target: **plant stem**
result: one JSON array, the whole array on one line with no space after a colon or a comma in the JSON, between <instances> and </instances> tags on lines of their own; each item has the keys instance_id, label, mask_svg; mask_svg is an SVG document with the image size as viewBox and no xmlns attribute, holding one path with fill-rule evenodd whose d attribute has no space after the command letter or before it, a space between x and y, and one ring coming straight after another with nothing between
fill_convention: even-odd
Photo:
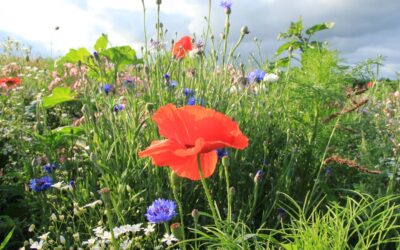
<instances>
[{"instance_id":1,"label":"plant stem","mask_svg":"<svg viewBox=\"0 0 400 250\"><path fill-rule=\"evenodd\" d=\"M227 204L228 209L227 216L227 222L230 223L231 223L232 213L232 203L231 198L230 187L229 178L228 167L224 165L224 169L226 184L227 200L228 206Z\"/></svg>"},{"instance_id":2,"label":"plant stem","mask_svg":"<svg viewBox=\"0 0 400 250\"><path fill-rule=\"evenodd\" d=\"M172 171L171 175L171 179L170 177L172 189L175 201L177 202L180 218L181 223L181 227L183 228L182 232L184 233L182 235L183 239L182 239L184 242L185 238L185 231L184 220L183 213L184 215L182 204L179 197L177 189L177 185L174 180L174 176L173 178L174 173ZM185 243L183 246L183 249L186 249ZM175 178L177 178L176 176Z\"/></svg>"},{"instance_id":3,"label":"plant stem","mask_svg":"<svg viewBox=\"0 0 400 250\"><path fill-rule=\"evenodd\" d=\"M199 153L197 160L198 164L198 168L201 180L206 196L209 206L211 210L215 225L219 228L221 228L217 216L214 206L214 204L209 190L205 180L201 166L201 162L200 155Z\"/></svg>"},{"instance_id":4,"label":"plant stem","mask_svg":"<svg viewBox=\"0 0 400 250\"><path fill-rule=\"evenodd\" d=\"M241 33L241 34L238 41L236 43L230 52L228 58L227 62L229 62L233 56L234 53L242 41L245 35L246 35L245 33Z\"/></svg>"},{"instance_id":5,"label":"plant stem","mask_svg":"<svg viewBox=\"0 0 400 250\"><path fill-rule=\"evenodd\" d=\"M225 26L224 39L224 47L222 60L222 64L223 68L225 64L225 60L227 49L227 44L229 33L229 26L230 26L229 22L229 18L230 14L226 14Z\"/></svg>"}]
</instances>

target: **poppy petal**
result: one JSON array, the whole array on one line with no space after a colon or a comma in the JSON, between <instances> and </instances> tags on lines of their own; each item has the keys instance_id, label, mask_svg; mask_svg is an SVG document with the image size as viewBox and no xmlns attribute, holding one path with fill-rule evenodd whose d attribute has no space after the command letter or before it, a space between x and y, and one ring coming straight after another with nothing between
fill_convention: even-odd
<instances>
[{"instance_id":1,"label":"poppy petal","mask_svg":"<svg viewBox=\"0 0 400 250\"><path fill-rule=\"evenodd\" d=\"M241 132L239 127L236 122L235 122L223 114L201 106L186 106L179 109L181 111L185 113L184 117L186 117L186 123L193 124L190 133L193 138L203 138L206 142L205 147L201 152L205 152L224 147L230 147L238 149L245 149L248 145L248 138Z\"/></svg>"},{"instance_id":2,"label":"poppy petal","mask_svg":"<svg viewBox=\"0 0 400 250\"><path fill-rule=\"evenodd\" d=\"M192 39L188 36L184 36L178 41L174 44L172 51L172 53L177 59L186 57L185 56L185 53L192 50Z\"/></svg>"},{"instance_id":3,"label":"poppy petal","mask_svg":"<svg viewBox=\"0 0 400 250\"><path fill-rule=\"evenodd\" d=\"M181 157L177 156L175 156L173 152L181 148L181 146L177 143L172 140L162 140L160 141L153 141L151 145L143 151L139 152L139 157L143 158L144 157L151 157L153 165L160 166L166 166L171 164L172 163L177 162L181 162L182 161Z\"/></svg>"},{"instance_id":4,"label":"poppy petal","mask_svg":"<svg viewBox=\"0 0 400 250\"><path fill-rule=\"evenodd\" d=\"M198 170L197 159L197 155L195 155L186 157L186 160L178 164L175 163L170 165L170 166L178 176L187 178L193 180L200 180L200 175ZM218 158L216 151L215 150L209 152L200 154L200 160L204 178L210 177L214 172L217 164Z\"/></svg>"},{"instance_id":5,"label":"poppy petal","mask_svg":"<svg viewBox=\"0 0 400 250\"><path fill-rule=\"evenodd\" d=\"M183 146L188 145L195 145L195 139L189 134L191 124L185 119L188 117L183 116L183 113L178 111L176 107L171 104L169 104L163 107L162 107L154 114L152 119L158 126L159 134L165 137L173 140L177 142Z\"/></svg>"}]
</instances>

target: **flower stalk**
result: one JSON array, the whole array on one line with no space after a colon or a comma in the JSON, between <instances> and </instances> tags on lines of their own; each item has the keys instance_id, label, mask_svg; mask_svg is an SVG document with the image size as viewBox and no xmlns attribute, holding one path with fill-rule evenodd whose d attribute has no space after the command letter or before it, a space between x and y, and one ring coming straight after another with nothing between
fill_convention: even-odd
<instances>
[{"instance_id":1,"label":"flower stalk","mask_svg":"<svg viewBox=\"0 0 400 250\"><path fill-rule=\"evenodd\" d=\"M217 227L217 228L221 228L215 209L213 200L212 199L211 194L208 187L204 177L203 172L201 166L201 162L200 153L197 158L199 174L200 174L200 179L204 189L207 200L209 204L214 221L214 222Z\"/></svg>"}]
</instances>

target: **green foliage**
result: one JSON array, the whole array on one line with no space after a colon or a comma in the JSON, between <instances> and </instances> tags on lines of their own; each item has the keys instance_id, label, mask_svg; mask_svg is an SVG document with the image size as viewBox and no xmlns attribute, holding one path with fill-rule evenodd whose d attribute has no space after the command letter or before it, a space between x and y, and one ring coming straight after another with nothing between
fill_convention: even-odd
<instances>
[{"instance_id":1,"label":"green foliage","mask_svg":"<svg viewBox=\"0 0 400 250\"><path fill-rule=\"evenodd\" d=\"M11 238L14 232L15 227L14 226L4 239L0 245L0 250L4 249Z\"/></svg>"},{"instance_id":2,"label":"green foliage","mask_svg":"<svg viewBox=\"0 0 400 250\"><path fill-rule=\"evenodd\" d=\"M80 48L78 49L70 49L70 51L64 56L60 59L59 58L58 63L62 64L67 62L71 63L76 64L79 62L82 63L86 63L91 55L89 51L85 48Z\"/></svg>"},{"instance_id":3,"label":"green foliage","mask_svg":"<svg viewBox=\"0 0 400 250\"><path fill-rule=\"evenodd\" d=\"M42 106L45 108L51 108L59 104L66 102L77 100L77 99L74 98L74 95L70 88L62 87L58 87L54 89L50 95L42 99Z\"/></svg>"},{"instance_id":4,"label":"green foliage","mask_svg":"<svg viewBox=\"0 0 400 250\"><path fill-rule=\"evenodd\" d=\"M309 48L319 48L324 47L322 43L316 40L312 41L311 38L315 33L328 29L334 28L334 22L327 22L319 24L314 25L311 27L304 30L302 17L300 20L296 22L292 22L288 30L279 34L278 36L278 40L283 39L289 40L289 41L280 46L276 52L274 57L277 57L283 53L284 51L288 51L290 53L295 50L299 49L303 52Z\"/></svg>"},{"instance_id":5,"label":"green foliage","mask_svg":"<svg viewBox=\"0 0 400 250\"><path fill-rule=\"evenodd\" d=\"M129 46L115 46L117 47L112 47L108 49L104 50L100 53L101 55L106 57L109 61L115 64L117 69L118 68L127 65L135 65L141 63L142 63L142 61L136 57L136 52Z\"/></svg>"},{"instance_id":6,"label":"green foliage","mask_svg":"<svg viewBox=\"0 0 400 250\"><path fill-rule=\"evenodd\" d=\"M95 51L99 53L100 52L101 52L107 48L109 42L108 40L108 36L106 34L102 34L102 36L98 38L94 46Z\"/></svg>"},{"instance_id":7,"label":"green foliage","mask_svg":"<svg viewBox=\"0 0 400 250\"><path fill-rule=\"evenodd\" d=\"M180 201L178 215L169 223L182 222L186 240L176 243L173 247L192 249L337 249L398 248L399 229L397 224L399 182L398 129L400 104L396 98L400 83L375 81L371 89L355 88L354 79L378 79L380 60L373 60L355 68L343 67L338 53L310 38L316 33L333 27L333 23L316 24L305 30L301 19L280 36L289 41L278 48L277 55L288 52L288 56L264 64L268 71L274 71L280 79L276 82L245 83L245 77L253 68L234 60L229 67L218 67L216 55L204 51L198 55L178 60L171 58L170 50L145 51L145 63L130 46L109 47L108 36L103 34L94 45L99 57L92 56L87 49L72 50L59 61L75 64L57 68L60 76L66 76L50 95L44 87L51 80L48 75L28 84L2 95L0 101L0 138L2 170L0 180L0 206L5 224L1 234L5 237L15 225L13 240L7 247L18 248L27 240L50 232L44 248L85 248L82 242L95 237L94 228L110 231L122 225L144 223L146 210L152 201L161 197ZM185 87L194 90L196 99L203 100L205 106L225 114L237 123L250 142L245 150L228 150L229 167L223 166L219 159L215 172L207 181L218 223L213 222L202 183L180 178L170 181L171 171L168 167L155 167L149 159L139 158L138 153L156 140L163 139L152 119L154 111L170 102L180 108L190 101L184 93ZM143 231L116 239L113 244L122 244L125 239L133 239L132 249L166 248L160 240L169 230L158 224L151 235L145 235ZM45 191L36 193L29 189L29 181L49 174L57 185ZM337 162L327 164L324 159L336 155L359 164L358 168ZM62 166L48 174L43 166L55 162ZM107 82L115 88L106 93L100 90ZM166 73L176 82L175 88L162 76ZM200 217L195 220L189 214L194 209L198 209ZM107 198L101 201L100 189L109 190ZM39 64L46 70L52 63ZM378 170L382 173L373 175L367 171ZM369 101L357 107L358 102L365 99ZM33 224L37 227L34 231L28 229ZM263 174L254 178L259 169ZM66 239L62 244L60 235ZM264 62L260 51L259 59Z\"/></svg>"}]
</instances>

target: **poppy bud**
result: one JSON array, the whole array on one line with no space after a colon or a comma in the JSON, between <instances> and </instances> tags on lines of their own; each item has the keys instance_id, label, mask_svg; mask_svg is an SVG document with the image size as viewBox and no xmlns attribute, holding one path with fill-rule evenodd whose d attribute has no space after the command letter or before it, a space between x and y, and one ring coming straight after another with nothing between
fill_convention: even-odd
<instances>
[{"instance_id":1,"label":"poppy bud","mask_svg":"<svg viewBox=\"0 0 400 250\"><path fill-rule=\"evenodd\" d=\"M96 153L95 155L92 151L90 154L90 161L95 162L96 162L97 158Z\"/></svg>"},{"instance_id":2,"label":"poppy bud","mask_svg":"<svg viewBox=\"0 0 400 250\"><path fill-rule=\"evenodd\" d=\"M156 4L159 5L161 5L162 1L163 0L156 0Z\"/></svg>"},{"instance_id":3,"label":"poppy bud","mask_svg":"<svg viewBox=\"0 0 400 250\"><path fill-rule=\"evenodd\" d=\"M247 26L243 26L241 29L241 33L244 34L249 34L250 33Z\"/></svg>"},{"instance_id":4,"label":"poppy bud","mask_svg":"<svg viewBox=\"0 0 400 250\"><path fill-rule=\"evenodd\" d=\"M179 180L180 180L178 176L175 172L172 171L171 174L170 179L171 177L171 184L175 187L177 187L179 184Z\"/></svg>"},{"instance_id":5,"label":"poppy bud","mask_svg":"<svg viewBox=\"0 0 400 250\"><path fill-rule=\"evenodd\" d=\"M236 194L236 190L233 186L231 187L230 187L229 191L231 196L234 196Z\"/></svg>"},{"instance_id":6,"label":"poppy bud","mask_svg":"<svg viewBox=\"0 0 400 250\"><path fill-rule=\"evenodd\" d=\"M254 176L254 182L257 184L261 181L262 177L263 174L261 170L259 170L255 173L257 174Z\"/></svg>"},{"instance_id":7,"label":"poppy bud","mask_svg":"<svg viewBox=\"0 0 400 250\"><path fill-rule=\"evenodd\" d=\"M198 219L200 215L198 209L193 209L191 214L194 220L195 224L199 223L198 222Z\"/></svg>"},{"instance_id":8,"label":"poppy bud","mask_svg":"<svg viewBox=\"0 0 400 250\"><path fill-rule=\"evenodd\" d=\"M184 228L183 228L180 223L173 223L170 227L173 234L177 239L181 240L185 237L183 237L184 231L183 232Z\"/></svg>"},{"instance_id":9,"label":"poppy bud","mask_svg":"<svg viewBox=\"0 0 400 250\"><path fill-rule=\"evenodd\" d=\"M106 202L111 201L111 197L110 190L109 188L103 188L98 191L101 195L104 201Z\"/></svg>"}]
</instances>

